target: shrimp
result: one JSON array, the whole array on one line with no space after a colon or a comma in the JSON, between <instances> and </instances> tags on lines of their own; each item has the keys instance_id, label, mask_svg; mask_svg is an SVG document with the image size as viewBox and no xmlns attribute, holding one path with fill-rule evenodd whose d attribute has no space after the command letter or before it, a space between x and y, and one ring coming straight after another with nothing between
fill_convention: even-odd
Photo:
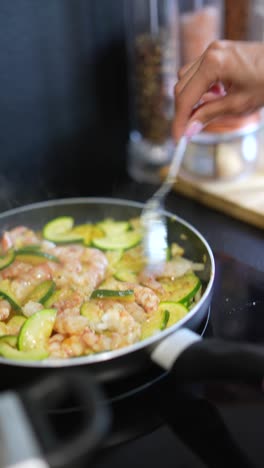
<instances>
[{"instance_id":1,"label":"shrimp","mask_svg":"<svg viewBox=\"0 0 264 468\"><path fill-rule=\"evenodd\" d=\"M30 301L28 301L23 307L23 314L27 317L29 317L34 314L34 313L39 311L43 309L44 307L43 305L38 302Z\"/></svg>"},{"instance_id":2,"label":"shrimp","mask_svg":"<svg viewBox=\"0 0 264 468\"><path fill-rule=\"evenodd\" d=\"M138 279L139 281L142 285L147 287L160 294L162 294L165 292L163 286L158 282L156 278L153 274L148 274L150 273L145 270L143 270L139 275Z\"/></svg>"},{"instance_id":3,"label":"shrimp","mask_svg":"<svg viewBox=\"0 0 264 468\"><path fill-rule=\"evenodd\" d=\"M24 226L19 226L9 231L5 231L2 237L1 242L1 247L3 251L4 252L5 252L12 247L19 248L25 245L27 245L39 243L39 240L35 233L31 230Z\"/></svg>"},{"instance_id":4,"label":"shrimp","mask_svg":"<svg viewBox=\"0 0 264 468\"><path fill-rule=\"evenodd\" d=\"M66 315L79 315L80 311L80 308L83 301L82 295L75 291L72 291L66 288L62 290L61 290L58 298L54 300L54 301L51 305L55 308L57 309L57 315L60 315L62 312Z\"/></svg>"},{"instance_id":5,"label":"shrimp","mask_svg":"<svg viewBox=\"0 0 264 468\"><path fill-rule=\"evenodd\" d=\"M4 300L0 300L0 320L2 321L8 319L9 315L10 315L11 307L8 301Z\"/></svg>"},{"instance_id":6,"label":"shrimp","mask_svg":"<svg viewBox=\"0 0 264 468\"><path fill-rule=\"evenodd\" d=\"M64 357L62 356L61 355L61 344L65 337L64 335L57 333L50 338L49 337L48 346L48 351L50 354L51 355L55 357Z\"/></svg>"},{"instance_id":7,"label":"shrimp","mask_svg":"<svg viewBox=\"0 0 264 468\"><path fill-rule=\"evenodd\" d=\"M89 322L87 318L83 316L79 315L70 315L64 312L56 316L56 320L54 326L54 330L61 334L66 334L70 335L77 334L81 334L84 330L89 324Z\"/></svg>"},{"instance_id":8,"label":"shrimp","mask_svg":"<svg viewBox=\"0 0 264 468\"><path fill-rule=\"evenodd\" d=\"M11 288L17 299L23 301L27 295L31 292L32 289L43 281L51 278L51 271L49 267L48 263L43 263L39 265L33 265L19 261L20 260L15 260L13 263L2 271L0 277L2 279L8 279L12 280Z\"/></svg>"},{"instance_id":9,"label":"shrimp","mask_svg":"<svg viewBox=\"0 0 264 468\"><path fill-rule=\"evenodd\" d=\"M61 334L56 334L49 339L48 350L51 357L56 358L68 358L80 356L86 354L90 353L90 349L89 347L83 338L83 335L73 335L69 337Z\"/></svg>"},{"instance_id":10,"label":"shrimp","mask_svg":"<svg viewBox=\"0 0 264 468\"><path fill-rule=\"evenodd\" d=\"M156 294L150 288L138 285L134 287L134 291L136 302L143 307L145 311L149 314L153 313L157 310L160 300Z\"/></svg>"},{"instance_id":11,"label":"shrimp","mask_svg":"<svg viewBox=\"0 0 264 468\"><path fill-rule=\"evenodd\" d=\"M60 288L69 285L74 285L75 289L85 291L87 297L100 284L103 279L105 279L108 263L107 256L97 249L75 245L70 246L57 247L52 250L53 254L59 258L61 264L50 264L56 283Z\"/></svg>"},{"instance_id":12,"label":"shrimp","mask_svg":"<svg viewBox=\"0 0 264 468\"><path fill-rule=\"evenodd\" d=\"M143 286L132 283L123 282L121 283L116 285L117 289L119 290L123 290L130 289L134 291L135 298L135 302L139 305L144 309L146 313L151 314L157 310L160 300L156 293L151 289L148 287Z\"/></svg>"}]
</instances>

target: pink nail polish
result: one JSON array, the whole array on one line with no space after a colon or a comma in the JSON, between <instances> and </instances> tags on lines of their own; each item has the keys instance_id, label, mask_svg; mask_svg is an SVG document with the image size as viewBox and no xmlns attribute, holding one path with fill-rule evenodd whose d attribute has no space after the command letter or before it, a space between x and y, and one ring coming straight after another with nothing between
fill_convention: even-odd
<instances>
[{"instance_id":1,"label":"pink nail polish","mask_svg":"<svg viewBox=\"0 0 264 468\"><path fill-rule=\"evenodd\" d=\"M190 138L198 134L203 128L203 124L199 121L192 121L194 122L190 122L185 131L185 136L189 138Z\"/></svg>"}]
</instances>

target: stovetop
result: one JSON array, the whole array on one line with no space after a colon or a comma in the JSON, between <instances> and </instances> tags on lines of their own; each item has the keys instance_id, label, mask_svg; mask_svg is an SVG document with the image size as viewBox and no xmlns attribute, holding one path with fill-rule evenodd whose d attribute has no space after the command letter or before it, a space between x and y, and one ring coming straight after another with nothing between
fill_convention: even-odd
<instances>
[{"instance_id":1,"label":"stovetop","mask_svg":"<svg viewBox=\"0 0 264 468\"><path fill-rule=\"evenodd\" d=\"M225 384L220 382L186 385L184 386L156 367L152 367L148 372L131 379L109 385L104 389L107 399L107 403L112 409L112 427L101 449L97 453L92 464L95 468L134 467L138 464L153 467L189 467L196 468L232 466L241 468L246 467L263 467L264 451L262 436L264 425L264 395L259 384L252 382L237 384L232 382ZM199 331L205 337L215 336L219 338L262 343L264 339L264 273L256 270L229 257L215 253L216 265L216 274L212 304L207 316ZM73 408L60 415L61 421L67 423L72 414L81 409Z\"/></svg>"}]
</instances>

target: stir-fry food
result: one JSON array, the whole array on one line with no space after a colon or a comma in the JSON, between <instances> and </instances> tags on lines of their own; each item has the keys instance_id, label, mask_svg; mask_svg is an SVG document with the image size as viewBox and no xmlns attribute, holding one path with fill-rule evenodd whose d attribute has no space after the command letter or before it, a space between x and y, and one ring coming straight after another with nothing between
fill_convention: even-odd
<instances>
[{"instance_id":1,"label":"stir-fry food","mask_svg":"<svg viewBox=\"0 0 264 468\"><path fill-rule=\"evenodd\" d=\"M201 296L201 283L195 271L203 268L203 264L196 264L184 257L184 249L176 243L172 243L168 250L166 263L160 272L153 276L148 273L141 243L142 237L139 219L131 219L127 221L116 221L112 219L105 219L97 223L75 225L72 217L66 216L54 219L47 223L41 231L36 231L25 226L19 226L3 233L0 242L1 251L0 264L0 355L9 359L22 360L36 360L60 358L69 358L118 349L130 345L147 338L171 326L185 316Z\"/></svg>"}]
</instances>

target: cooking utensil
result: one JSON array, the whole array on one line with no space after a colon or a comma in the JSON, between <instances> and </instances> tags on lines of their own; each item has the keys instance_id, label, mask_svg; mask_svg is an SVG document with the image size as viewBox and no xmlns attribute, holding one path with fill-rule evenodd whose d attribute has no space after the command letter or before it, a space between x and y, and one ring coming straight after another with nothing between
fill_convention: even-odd
<instances>
[{"instance_id":1,"label":"cooking utensil","mask_svg":"<svg viewBox=\"0 0 264 468\"><path fill-rule=\"evenodd\" d=\"M133 375L137 372L143 371L155 362L164 369L173 373L181 380L222 379L260 378L264 373L264 351L262 347L253 345L214 339L215 338L202 340L200 336L194 332L207 314L212 295L215 272L214 258L210 247L202 235L187 222L168 212L163 212L167 220L169 242L174 241L184 245L186 257L196 262L204 262L204 271L198 272L203 286L203 294L199 301L184 318L172 326L145 340L120 349L72 359L57 359L38 361L17 361L9 359L0 358L2 376L6 372L7 377L0 380L0 386L8 388L31 379L37 374L56 373L68 367L78 368L83 366L92 371L98 381L104 382ZM144 205L130 201L107 198L82 198L58 200L35 204L9 211L0 215L0 226L4 229L11 228L23 224L38 230L47 222L56 217L66 215L74 217L76 223L95 222L107 217L122 220L140 216Z\"/></svg>"},{"instance_id":2,"label":"cooking utensil","mask_svg":"<svg viewBox=\"0 0 264 468\"><path fill-rule=\"evenodd\" d=\"M83 458L87 461L100 443L108 428L109 422L109 411L107 407L102 405L102 393L89 374L82 372L74 373L68 372L57 375L47 376L18 392L10 391L0 394L0 441L1 445L0 458L0 468L12 468L20 466L24 468L53 468L77 466ZM58 411L68 398L74 403L82 406L83 410L75 422L71 422L71 428L67 438L61 439L46 411L48 407L55 407Z\"/></svg>"},{"instance_id":3,"label":"cooking utensil","mask_svg":"<svg viewBox=\"0 0 264 468\"><path fill-rule=\"evenodd\" d=\"M146 270L151 274L159 272L166 260L168 244L167 235L167 225L164 213L164 201L166 196L174 184L182 162L186 149L188 140L186 136L183 136L179 141L175 149L168 173L162 184L159 188L146 203L142 211L141 220L144 234L143 239L143 245L145 256L147 260L147 266Z\"/></svg>"}]
</instances>

